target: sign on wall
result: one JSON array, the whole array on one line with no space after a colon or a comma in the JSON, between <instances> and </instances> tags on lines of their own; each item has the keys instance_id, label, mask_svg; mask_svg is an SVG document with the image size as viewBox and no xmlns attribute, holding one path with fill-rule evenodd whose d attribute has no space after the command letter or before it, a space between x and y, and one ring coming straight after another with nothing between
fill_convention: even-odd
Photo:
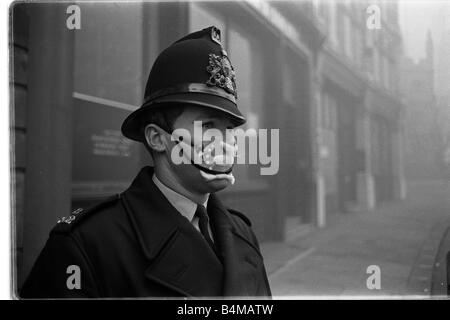
<instances>
[{"instance_id":1,"label":"sign on wall","mask_svg":"<svg viewBox=\"0 0 450 320\"><path fill-rule=\"evenodd\" d=\"M139 169L139 144L124 137L120 130L121 124L130 111L80 99L74 99L74 122L72 179L75 193L87 195L107 194L116 189L128 185L134 177Z\"/></svg>"}]
</instances>

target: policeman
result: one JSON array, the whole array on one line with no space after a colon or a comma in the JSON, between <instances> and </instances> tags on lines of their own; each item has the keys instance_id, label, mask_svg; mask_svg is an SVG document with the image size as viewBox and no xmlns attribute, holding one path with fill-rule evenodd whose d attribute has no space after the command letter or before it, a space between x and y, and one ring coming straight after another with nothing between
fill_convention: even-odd
<instances>
[{"instance_id":1,"label":"policeman","mask_svg":"<svg viewBox=\"0 0 450 320\"><path fill-rule=\"evenodd\" d=\"M173 297L270 296L271 292L258 242L251 228L251 222L244 214L224 206L215 193L234 183L232 159L236 154L233 136L228 134L235 127L246 122L236 104L237 95L234 70L221 43L220 30L214 26L190 34L174 43L158 56L149 75L143 105L125 119L121 129L124 135L145 145L153 159L153 167L144 167L127 190L87 210L78 210L60 221L53 229L46 244L37 260L20 293L21 297L83 298L90 297ZM198 128L202 132L213 129L224 136L209 140L196 133Z\"/></svg>"}]
</instances>

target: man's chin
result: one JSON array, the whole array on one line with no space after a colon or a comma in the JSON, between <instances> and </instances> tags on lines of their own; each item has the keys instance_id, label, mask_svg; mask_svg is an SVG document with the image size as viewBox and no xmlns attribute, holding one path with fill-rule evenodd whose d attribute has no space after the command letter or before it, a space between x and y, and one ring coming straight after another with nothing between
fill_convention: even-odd
<instances>
[{"instance_id":1,"label":"man's chin","mask_svg":"<svg viewBox=\"0 0 450 320\"><path fill-rule=\"evenodd\" d=\"M211 193L217 192L222 190L230 186L231 184L230 180L225 178L219 178L209 181L206 182L206 183L211 190Z\"/></svg>"}]
</instances>

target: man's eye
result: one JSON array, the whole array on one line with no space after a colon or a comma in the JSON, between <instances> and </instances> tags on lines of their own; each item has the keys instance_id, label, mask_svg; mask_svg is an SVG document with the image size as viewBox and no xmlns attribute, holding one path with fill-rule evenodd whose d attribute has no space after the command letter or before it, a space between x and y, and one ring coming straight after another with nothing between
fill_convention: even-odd
<instances>
[{"instance_id":1,"label":"man's eye","mask_svg":"<svg viewBox=\"0 0 450 320\"><path fill-rule=\"evenodd\" d=\"M204 123L202 127L206 129L214 128L213 127L213 123L209 122L205 122L207 123Z\"/></svg>"}]
</instances>

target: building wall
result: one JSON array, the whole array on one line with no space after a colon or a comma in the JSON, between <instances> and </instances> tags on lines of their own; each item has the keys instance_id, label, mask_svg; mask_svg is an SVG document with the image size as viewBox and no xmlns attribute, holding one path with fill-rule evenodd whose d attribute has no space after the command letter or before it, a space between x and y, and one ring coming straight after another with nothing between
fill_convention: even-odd
<instances>
[{"instance_id":1,"label":"building wall","mask_svg":"<svg viewBox=\"0 0 450 320\"><path fill-rule=\"evenodd\" d=\"M399 126L401 104L399 98L398 78L401 43L398 21L397 4L373 1L346 1L332 3L318 0L312 2L317 23L327 36L321 51L318 71L321 79L321 95L320 112L322 120L320 125L322 158L320 162L321 170L324 176L327 212L339 211L343 212L363 207L372 209L378 197L379 201L391 199L398 193L393 186L401 186L395 180L403 180L399 153L401 148L393 149L392 144L397 137L395 133ZM376 4L381 11L381 29L369 29L366 24L368 16L365 10L372 4Z\"/></svg>"},{"instance_id":2,"label":"building wall","mask_svg":"<svg viewBox=\"0 0 450 320\"><path fill-rule=\"evenodd\" d=\"M12 21L12 32L14 36L10 41L12 67L11 78L11 96L12 117L11 121L12 153L12 166L11 170L12 184L12 199L15 217L14 221L14 239L16 248L15 252L16 256L17 265L22 265L23 253L23 221L25 209L25 188L26 166L26 139L27 135L26 122L28 87L28 61L29 43L28 39L29 35L29 18L26 6L17 4L13 7L11 17Z\"/></svg>"},{"instance_id":3,"label":"building wall","mask_svg":"<svg viewBox=\"0 0 450 320\"><path fill-rule=\"evenodd\" d=\"M71 138L71 108L69 88L72 88L72 69L72 35L65 26L66 6L62 5L34 4L16 4L12 8L13 29L11 35L13 62L13 77L11 85L15 118L12 122L15 156L13 163L13 182L15 182L14 199L15 241L12 248L16 254L17 278L19 287L24 279L45 242L51 229L58 217L70 211L70 186L71 150L69 142Z\"/></svg>"},{"instance_id":4,"label":"building wall","mask_svg":"<svg viewBox=\"0 0 450 320\"><path fill-rule=\"evenodd\" d=\"M443 152L445 143L445 139L442 131L441 116L438 106L433 85L434 71L431 58L427 57L417 63L405 59L402 66L402 93L406 97L405 124L405 151L406 155L405 160L405 168L407 177L413 179L436 178L440 178L443 170Z\"/></svg>"}]
</instances>

